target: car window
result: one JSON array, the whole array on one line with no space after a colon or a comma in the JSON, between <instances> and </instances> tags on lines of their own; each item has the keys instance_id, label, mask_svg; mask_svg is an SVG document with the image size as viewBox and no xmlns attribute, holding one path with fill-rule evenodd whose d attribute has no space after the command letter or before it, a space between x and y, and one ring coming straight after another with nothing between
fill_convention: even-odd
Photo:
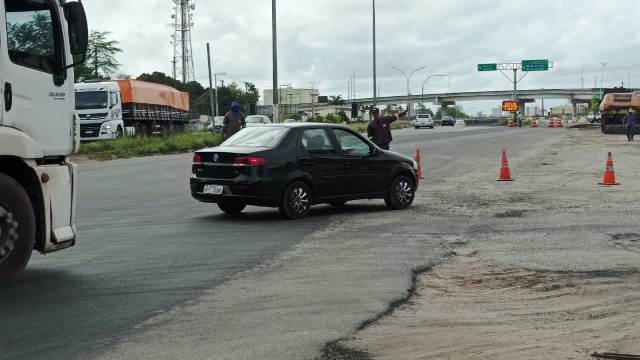
<instances>
[{"instance_id":1,"label":"car window","mask_svg":"<svg viewBox=\"0 0 640 360\"><path fill-rule=\"evenodd\" d=\"M309 154L335 154L336 151L327 133L324 129L307 129L306 131L305 129L301 138L301 145L303 150Z\"/></svg>"},{"instance_id":2,"label":"car window","mask_svg":"<svg viewBox=\"0 0 640 360\"><path fill-rule=\"evenodd\" d=\"M370 145L355 135L347 131L340 129L333 129L334 134L337 138L342 150L345 154L350 155L366 156L370 154L371 150Z\"/></svg>"}]
</instances>

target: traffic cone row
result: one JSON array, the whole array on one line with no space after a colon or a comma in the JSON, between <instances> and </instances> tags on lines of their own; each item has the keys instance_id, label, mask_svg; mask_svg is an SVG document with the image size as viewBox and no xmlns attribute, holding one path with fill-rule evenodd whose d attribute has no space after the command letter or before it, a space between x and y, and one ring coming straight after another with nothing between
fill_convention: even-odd
<instances>
[{"instance_id":1,"label":"traffic cone row","mask_svg":"<svg viewBox=\"0 0 640 360\"><path fill-rule=\"evenodd\" d=\"M556 123L556 128L562 128L564 127L563 123L563 119L559 117L558 116Z\"/></svg>"},{"instance_id":2,"label":"traffic cone row","mask_svg":"<svg viewBox=\"0 0 640 360\"><path fill-rule=\"evenodd\" d=\"M552 117L550 117L549 120L548 128L555 128L555 119Z\"/></svg>"},{"instance_id":3,"label":"traffic cone row","mask_svg":"<svg viewBox=\"0 0 640 360\"><path fill-rule=\"evenodd\" d=\"M620 183L616 181L615 173L612 156L612 152L609 152L605 170L602 182L599 183L599 185L608 186L613 186L620 185ZM504 147L501 153L501 164L499 174L497 181L512 181L514 180L511 175L509 164L507 156L507 151Z\"/></svg>"}]
</instances>

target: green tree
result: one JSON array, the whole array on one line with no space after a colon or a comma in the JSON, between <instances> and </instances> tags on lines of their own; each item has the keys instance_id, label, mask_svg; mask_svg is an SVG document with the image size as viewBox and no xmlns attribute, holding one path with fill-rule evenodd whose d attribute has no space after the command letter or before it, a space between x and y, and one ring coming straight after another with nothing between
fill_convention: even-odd
<instances>
[{"instance_id":1,"label":"green tree","mask_svg":"<svg viewBox=\"0 0 640 360\"><path fill-rule=\"evenodd\" d=\"M594 114L598 113L600 110L601 101L602 101L599 97L595 96L592 98L591 105L591 112Z\"/></svg>"},{"instance_id":2,"label":"green tree","mask_svg":"<svg viewBox=\"0 0 640 360\"><path fill-rule=\"evenodd\" d=\"M8 17L7 22L7 28L8 48L12 50L33 54L48 55L50 50L54 48L54 42L51 18L45 14L35 13L30 21L20 22L12 22Z\"/></svg>"},{"instance_id":3,"label":"green tree","mask_svg":"<svg viewBox=\"0 0 640 360\"><path fill-rule=\"evenodd\" d=\"M100 80L109 79L117 74L120 67L120 63L116 58L116 54L123 51L118 46L120 42L108 38L110 32L101 32L92 30L89 35L89 39L87 53L87 60L83 63L77 66L75 70L76 76L76 81L80 79L93 79Z\"/></svg>"},{"instance_id":4,"label":"green tree","mask_svg":"<svg viewBox=\"0 0 640 360\"><path fill-rule=\"evenodd\" d=\"M347 102L340 96L342 95L338 95L336 96L330 96L329 99L329 104L332 105L343 105Z\"/></svg>"}]
</instances>

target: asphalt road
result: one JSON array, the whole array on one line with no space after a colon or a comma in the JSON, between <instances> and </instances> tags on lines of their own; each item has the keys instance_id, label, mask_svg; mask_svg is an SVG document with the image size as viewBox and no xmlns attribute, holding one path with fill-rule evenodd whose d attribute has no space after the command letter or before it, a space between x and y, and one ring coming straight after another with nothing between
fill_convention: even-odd
<instances>
[{"instance_id":1,"label":"asphalt road","mask_svg":"<svg viewBox=\"0 0 640 360\"><path fill-rule=\"evenodd\" d=\"M0 286L0 359L80 359L93 358L136 332L138 325L177 306L194 302L207 290L214 289L240 273L251 270L277 258L301 243L306 237L331 225L331 219L353 216L361 218L382 210L379 203L372 207L366 201L344 209L317 207L306 219L294 222L281 220L276 209L249 208L241 218L222 215L215 205L196 203L189 195L190 154L155 157L81 164L80 171L78 217L79 243L75 248L48 256L35 255L25 274L18 281ZM429 174L427 181L443 181L462 167L473 168L480 158L497 165L498 153L502 145L509 145L514 152L526 151L549 135L523 130L491 129L438 129L434 130L410 129L394 132L395 140L391 150L413 155L417 146L421 147ZM375 278L360 286L375 288ZM334 334L339 335L346 324L339 324ZM399 257L397 261L403 263L407 260Z\"/></svg>"}]
</instances>

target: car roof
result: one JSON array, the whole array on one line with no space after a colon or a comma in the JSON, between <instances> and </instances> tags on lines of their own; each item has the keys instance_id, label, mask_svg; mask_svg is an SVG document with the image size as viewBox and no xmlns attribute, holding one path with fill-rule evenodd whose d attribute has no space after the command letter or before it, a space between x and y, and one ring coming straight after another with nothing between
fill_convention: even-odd
<instances>
[{"instance_id":1,"label":"car roof","mask_svg":"<svg viewBox=\"0 0 640 360\"><path fill-rule=\"evenodd\" d=\"M317 123L313 123L305 122L304 123L298 122L293 123L286 123L268 124L258 125L264 127L274 127L297 128L304 128L311 127L315 128L319 127L334 128L343 128L350 129L344 125L338 124Z\"/></svg>"}]
</instances>

